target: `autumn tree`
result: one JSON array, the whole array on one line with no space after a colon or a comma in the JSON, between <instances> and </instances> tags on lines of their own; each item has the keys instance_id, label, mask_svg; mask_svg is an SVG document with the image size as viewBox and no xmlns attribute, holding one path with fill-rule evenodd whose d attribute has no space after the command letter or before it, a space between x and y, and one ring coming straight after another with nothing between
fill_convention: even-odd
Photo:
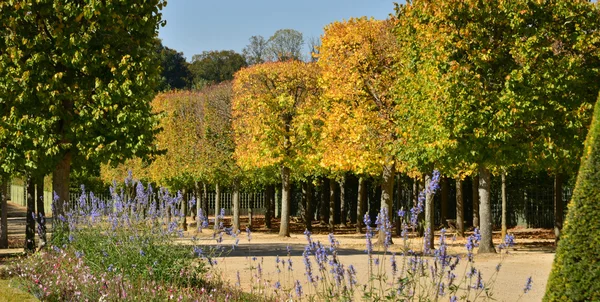
<instances>
[{"instance_id":1,"label":"autumn tree","mask_svg":"<svg viewBox=\"0 0 600 302\"><path fill-rule=\"evenodd\" d=\"M233 100L233 124L236 144L235 157L240 166L245 170L266 167L279 167L281 172L282 186L282 212L279 236L289 236L289 225L291 190L290 191L292 171L302 159L296 155L306 141L302 134L302 128L299 117L312 115L315 106L306 106L315 98L319 98L319 90L317 86L318 68L313 64L296 61L259 64L243 69L236 74L233 86L234 95Z\"/></svg>"},{"instance_id":2,"label":"autumn tree","mask_svg":"<svg viewBox=\"0 0 600 302\"><path fill-rule=\"evenodd\" d=\"M160 0L148 1L141 4L137 1L105 2L40 1L21 0L0 3L0 19L3 35L0 56L0 95L4 96L9 94L14 97L3 99L3 107L11 109L2 113L14 111L41 113L36 117L40 122L30 123L43 134L36 138L36 142L53 167L53 188L62 203L68 201L70 169L74 158L84 158L102 162L110 160L120 161L132 156L145 154L153 151L153 125L155 120L150 111L150 104L159 76L159 62L156 58L155 43L158 27L162 24L160 11L167 2Z\"/></svg>"},{"instance_id":3,"label":"autumn tree","mask_svg":"<svg viewBox=\"0 0 600 302\"><path fill-rule=\"evenodd\" d=\"M393 186L396 167L395 147L398 137L395 132L394 101L392 90L395 76L394 67L397 48L396 38L392 32L394 22L390 20L376 20L364 18L353 18L347 21L331 23L327 26L323 35L317 62L322 71L321 85L324 91L324 100L320 106L324 112L322 136L319 149L322 154L322 165L337 173L351 171L358 175L380 174L383 180L382 187L381 208L387 208L391 219Z\"/></svg>"},{"instance_id":4,"label":"autumn tree","mask_svg":"<svg viewBox=\"0 0 600 302\"><path fill-rule=\"evenodd\" d=\"M242 53L246 60L247 65L252 65L259 64L263 63L267 61L267 46L268 42L263 36L257 35L259 36L253 36L249 39L250 43L243 49Z\"/></svg>"}]
</instances>

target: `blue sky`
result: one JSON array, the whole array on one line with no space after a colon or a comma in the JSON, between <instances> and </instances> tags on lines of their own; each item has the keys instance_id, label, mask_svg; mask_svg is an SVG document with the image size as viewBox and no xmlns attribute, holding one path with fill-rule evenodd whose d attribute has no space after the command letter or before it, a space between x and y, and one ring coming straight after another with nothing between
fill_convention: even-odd
<instances>
[{"instance_id":1,"label":"blue sky","mask_svg":"<svg viewBox=\"0 0 600 302\"><path fill-rule=\"evenodd\" d=\"M392 0L302 0L298 1L278 0L237 0L233 1L185 0L169 0L167 7L163 9L163 19L167 20L167 25L160 29L159 35L165 46L183 52L188 61L194 55L206 50L233 50L241 53L242 49L248 44L248 39L254 35L261 35L267 39L278 29L289 28L302 32L306 41L311 37L317 37L322 34L324 26L332 22L355 17L366 16L378 19L384 19L395 10Z\"/></svg>"}]
</instances>

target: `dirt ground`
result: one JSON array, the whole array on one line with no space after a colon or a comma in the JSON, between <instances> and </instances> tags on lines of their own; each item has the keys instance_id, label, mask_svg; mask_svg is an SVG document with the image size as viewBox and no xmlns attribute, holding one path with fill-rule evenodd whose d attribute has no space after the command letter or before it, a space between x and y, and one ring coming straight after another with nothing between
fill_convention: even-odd
<instances>
[{"instance_id":1,"label":"dirt ground","mask_svg":"<svg viewBox=\"0 0 600 302\"><path fill-rule=\"evenodd\" d=\"M475 255L475 267L482 272L484 283L492 286L492 298L497 301L541 301L544 293L554 257L554 239L550 230L528 229L513 229L508 231L515 235L517 244L508 253ZM272 286L278 279L282 284L301 280L305 291L312 287L307 281L302 255L307 240L303 234L293 234L288 238L280 237L275 233L261 233L253 232L251 242L247 241L245 232L239 236L240 242L236 249L230 252L225 256L217 258L218 264L218 273L232 284L236 284L238 271L240 275L242 289L248 290L260 284L265 287ZM346 266L353 264L356 269L359 283L367 282L368 260L365 251L365 235L351 234L352 229L340 229L340 235L335 235L340 244L340 262ZM276 267L276 257L287 260L287 246L291 247L292 272L284 271L278 275ZM465 256L465 238L458 238L449 244L451 253ZM205 230L203 234L192 232L206 244L213 244L212 230ZM458 279L465 275L468 263L464 259L456 270ZM420 251L423 241L419 238L414 238L409 241L411 249ZM317 234L312 236L313 240L328 244L329 240L327 234ZM533 283L532 289L526 294L522 295L528 277L532 277ZM401 249L401 238L397 238L395 243L390 251L399 253ZM263 276L260 281L257 277L257 266L259 262L262 266ZM223 246L231 246L235 241L224 236ZM495 245L500 243L500 234L495 234ZM501 270L496 274L496 266L501 263ZM389 267L389 256L383 263ZM451 242L451 233L447 242ZM487 300L480 297L476 300ZM316 265L313 259L312 266Z\"/></svg>"}]
</instances>

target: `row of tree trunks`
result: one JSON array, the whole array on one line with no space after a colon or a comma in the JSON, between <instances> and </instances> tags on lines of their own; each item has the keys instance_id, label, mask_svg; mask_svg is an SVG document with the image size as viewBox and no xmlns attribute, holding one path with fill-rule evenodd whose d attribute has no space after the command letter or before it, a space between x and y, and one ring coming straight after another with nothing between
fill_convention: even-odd
<instances>
[{"instance_id":1,"label":"row of tree trunks","mask_svg":"<svg viewBox=\"0 0 600 302\"><path fill-rule=\"evenodd\" d=\"M7 214L8 210L7 205L7 201L9 198L10 191L9 182L9 177L3 177L0 181L0 248L5 249L3 248L8 248L8 226L7 221L8 223Z\"/></svg>"}]
</instances>

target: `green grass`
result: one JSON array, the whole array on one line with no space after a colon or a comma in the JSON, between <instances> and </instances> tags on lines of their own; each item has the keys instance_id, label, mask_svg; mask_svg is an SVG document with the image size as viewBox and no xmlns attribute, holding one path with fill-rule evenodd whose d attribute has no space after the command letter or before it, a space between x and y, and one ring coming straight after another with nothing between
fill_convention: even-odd
<instances>
[{"instance_id":1,"label":"green grass","mask_svg":"<svg viewBox=\"0 0 600 302\"><path fill-rule=\"evenodd\" d=\"M16 282L12 281L9 279L0 279L0 302L23 302L38 301L36 298L29 294L20 290L20 289L16 288Z\"/></svg>"}]
</instances>

